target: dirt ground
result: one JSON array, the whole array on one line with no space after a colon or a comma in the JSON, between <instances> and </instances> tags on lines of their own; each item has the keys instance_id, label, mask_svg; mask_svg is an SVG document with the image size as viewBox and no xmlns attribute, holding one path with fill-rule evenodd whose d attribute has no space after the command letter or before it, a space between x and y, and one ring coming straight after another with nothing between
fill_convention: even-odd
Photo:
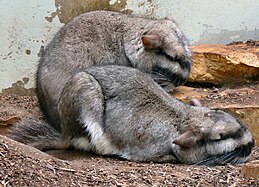
<instances>
[{"instance_id":1,"label":"dirt ground","mask_svg":"<svg viewBox=\"0 0 259 187\"><path fill-rule=\"evenodd\" d=\"M60 151L57 150L44 153L33 148L8 139L4 136L0 136L0 187L9 186L196 186L204 186L208 187L213 186L252 186L254 187L259 186L259 179L245 178L241 172L243 164L235 166L231 165L212 167L189 165L179 165L167 163L162 164L154 163L139 163L131 162L114 158L103 157L90 153L80 152L72 150ZM0 134L4 135L9 128L22 118L29 118L33 117L42 118L38 105L36 96L26 96L0 95ZM245 94L239 93L221 96L217 94L218 88L207 89L208 95L202 101L203 103L210 102L232 102L236 99L242 101L249 99L254 102L258 101L257 95L248 98ZM250 160L259 160L259 147L255 147L252 153ZM250 88L254 89L258 89L257 85L251 85Z\"/></svg>"}]
</instances>

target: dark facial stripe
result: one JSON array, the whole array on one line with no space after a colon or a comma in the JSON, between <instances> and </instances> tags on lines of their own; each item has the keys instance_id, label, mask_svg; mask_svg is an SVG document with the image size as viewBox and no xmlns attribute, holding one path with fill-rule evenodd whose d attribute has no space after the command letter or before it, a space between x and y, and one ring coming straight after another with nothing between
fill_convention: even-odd
<instances>
[{"instance_id":1,"label":"dark facial stripe","mask_svg":"<svg viewBox=\"0 0 259 187\"><path fill-rule=\"evenodd\" d=\"M191 65L191 58L189 58L185 56L177 56L173 57L167 54L163 49L159 49L158 54L163 56L169 60L169 61L178 62L181 68L184 69L188 69L186 70L190 71Z\"/></svg>"},{"instance_id":2,"label":"dark facial stripe","mask_svg":"<svg viewBox=\"0 0 259 187\"><path fill-rule=\"evenodd\" d=\"M162 78L164 78L168 79L168 81L172 82L175 86L179 86L183 84L187 81L185 77L184 77L180 74L178 74L174 72L170 71L170 69L162 67L161 65L157 64L153 67L152 71L155 72L156 72L163 76Z\"/></svg>"}]
</instances>

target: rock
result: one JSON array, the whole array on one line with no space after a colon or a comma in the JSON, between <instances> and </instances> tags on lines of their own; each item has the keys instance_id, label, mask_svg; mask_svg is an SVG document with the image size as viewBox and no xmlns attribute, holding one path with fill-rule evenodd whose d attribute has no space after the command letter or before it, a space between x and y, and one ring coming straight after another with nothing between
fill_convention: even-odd
<instances>
[{"instance_id":1,"label":"rock","mask_svg":"<svg viewBox=\"0 0 259 187\"><path fill-rule=\"evenodd\" d=\"M256 144L257 145L259 146L259 106L243 106L245 107L237 106L230 106L232 105L228 106L223 110L228 111L234 115L240 117L238 118L246 124L247 124L254 138L255 138Z\"/></svg>"},{"instance_id":2,"label":"rock","mask_svg":"<svg viewBox=\"0 0 259 187\"><path fill-rule=\"evenodd\" d=\"M191 99L196 99L200 100L203 105L213 109L221 109L232 114L237 117L248 126L248 127L256 141L256 145L259 145L259 91L256 87L254 88L249 88L223 89L217 90L219 89L213 89L193 88L182 86L177 88L172 93L176 98L181 100L184 102L189 103Z\"/></svg>"},{"instance_id":3,"label":"rock","mask_svg":"<svg viewBox=\"0 0 259 187\"><path fill-rule=\"evenodd\" d=\"M171 90L171 94L175 96L176 98L181 100L186 103L189 103L191 99L195 99L194 98L199 100L203 98L209 94L204 91L199 89L196 89L191 87L183 86L179 86L181 87L176 87L172 92Z\"/></svg>"},{"instance_id":4,"label":"rock","mask_svg":"<svg viewBox=\"0 0 259 187\"><path fill-rule=\"evenodd\" d=\"M259 80L259 47L243 44L231 45L227 46L222 44L201 44L203 45L192 46L191 48L193 52L193 65L191 74L189 80L190 82L207 83L211 83L217 85L227 85L231 84L233 85L243 83L247 83L255 79Z\"/></svg>"},{"instance_id":5,"label":"rock","mask_svg":"<svg viewBox=\"0 0 259 187\"><path fill-rule=\"evenodd\" d=\"M243 167L241 171L241 173L244 177L248 178L252 177L253 178L259 179L259 160L254 160L256 161L252 161L248 163L244 166Z\"/></svg>"}]
</instances>

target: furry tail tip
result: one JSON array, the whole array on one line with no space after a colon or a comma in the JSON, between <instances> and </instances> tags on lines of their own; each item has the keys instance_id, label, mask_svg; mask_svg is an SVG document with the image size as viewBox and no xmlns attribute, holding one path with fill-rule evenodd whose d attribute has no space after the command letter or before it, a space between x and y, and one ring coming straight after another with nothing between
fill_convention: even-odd
<instances>
[{"instance_id":1,"label":"furry tail tip","mask_svg":"<svg viewBox=\"0 0 259 187\"><path fill-rule=\"evenodd\" d=\"M7 136L12 139L19 142L23 143L36 148L43 151L53 149L65 149L66 145L64 141L62 141L61 134L48 124L44 121L31 119L25 119L27 120L23 120L10 129Z\"/></svg>"}]
</instances>

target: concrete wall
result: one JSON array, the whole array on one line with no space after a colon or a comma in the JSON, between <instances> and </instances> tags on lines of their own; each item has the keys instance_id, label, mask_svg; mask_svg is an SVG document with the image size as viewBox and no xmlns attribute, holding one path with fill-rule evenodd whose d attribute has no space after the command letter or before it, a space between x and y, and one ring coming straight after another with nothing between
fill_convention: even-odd
<instances>
[{"instance_id":1,"label":"concrete wall","mask_svg":"<svg viewBox=\"0 0 259 187\"><path fill-rule=\"evenodd\" d=\"M189 40L190 44L207 43L228 43L232 41L244 41L248 39L259 39L259 0L191 0L110 0L43 0L0 0L0 41L1 45L0 56L0 91L11 92L22 92L27 95L28 88L34 87L34 77L39 56L43 48L51 39L60 27L76 16L84 12L99 9L104 9L129 13L140 14L144 14L153 17L162 17L169 16L174 18L186 35Z\"/></svg>"}]
</instances>

